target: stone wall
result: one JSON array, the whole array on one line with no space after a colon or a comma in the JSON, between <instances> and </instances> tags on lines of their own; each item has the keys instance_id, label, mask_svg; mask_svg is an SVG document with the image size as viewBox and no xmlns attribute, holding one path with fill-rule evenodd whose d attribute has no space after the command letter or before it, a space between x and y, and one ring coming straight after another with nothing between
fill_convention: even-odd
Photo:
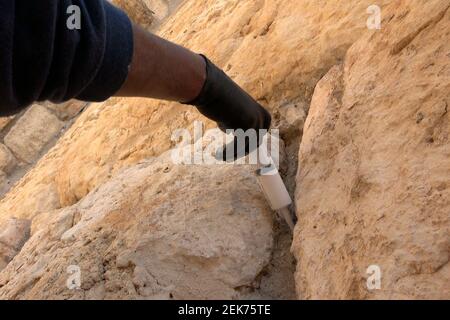
<instances>
[{"instance_id":1,"label":"stone wall","mask_svg":"<svg viewBox=\"0 0 450 320\"><path fill-rule=\"evenodd\" d=\"M71 101L66 103L58 105L49 103L35 104L31 106L19 114L9 117L0 118L0 198L13 186L13 184L25 174L56 141L72 122L73 120L87 105L86 103L77 101Z\"/></svg>"},{"instance_id":2,"label":"stone wall","mask_svg":"<svg viewBox=\"0 0 450 320\"><path fill-rule=\"evenodd\" d=\"M299 222L295 232L293 250L298 262L296 276L297 292L301 299L450 299L450 293L450 112L450 3L443 1L394 1L384 8L383 26L381 30L365 35L350 48L342 63L332 68L316 87L300 147L296 197L297 213Z\"/></svg>"},{"instance_id":3,"label":"stone wall","mask_svg":"<svg viewBox=\"0 0 450 320\"><path fill-rule=\"evenodd\" d=\"M0 200L0 237L7 245L0 249L0 299L128 299L289 298L314 299L449 298L449 176L448 113L450 29L448 4L440 0L398 0L378 1L383 16L381 29L369 30L366 23L372 1L248 0L187 0L158 26L158 34L198 52L205 53L274 114L274 128L280 129L283 146L282 175L295 195L298 223L294 235L293 256L289 253L292 237L287 227L270 209L256 183L253 166L175 166L167 152L176 144L170 139L176 128L192 129L194 121L202 120L206 129L215 126L192 108L175 103L136 98L116 98L90 105L39 162ZM49 106L39 107L33 121L52 122L43 139L25 131L25 113L5 126L2 170L13 172L14 163L28 164L47 139L58 131L63 119ZM381 289L368 290L367 269L374 264L382 270ZM83 281L77 291L66 286L69 266L79 267ZM18 135L34 142L28 146L6 147L7 141L18 142ZM137 7L131 7L129 12L133 19Z\"/></svg>"}]
</instances>

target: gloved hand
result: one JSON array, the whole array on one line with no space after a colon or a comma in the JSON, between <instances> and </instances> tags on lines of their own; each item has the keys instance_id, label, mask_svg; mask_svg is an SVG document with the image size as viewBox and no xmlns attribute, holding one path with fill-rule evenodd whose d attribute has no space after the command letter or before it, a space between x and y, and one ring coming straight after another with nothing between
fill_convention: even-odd
<instances>
[{"instance_id":1,"label":"gloved hand","mask_svg":"<svg viewBox=\"0 0 450 320\"><path fill-rule=\"evenodd\" d=\"M259 134L259 130L269 130L271 123L271 114L266 110L232 80L220 69L204 56L201 56L205 59L207 73L205 83L198 97L192 101L185 104L195 105L200 113L212 120L217 122L220 129L226 132L227 128L235 130L241 129L245 131L252 129L256 130L258 139L257 146L262 142ZM224 148L223 156L223 160L228 161L233 161L248 154L253 151L247 141L244 148L238 148L238 139L235 137L232 145Z\"/></svg>"}]
</instances>

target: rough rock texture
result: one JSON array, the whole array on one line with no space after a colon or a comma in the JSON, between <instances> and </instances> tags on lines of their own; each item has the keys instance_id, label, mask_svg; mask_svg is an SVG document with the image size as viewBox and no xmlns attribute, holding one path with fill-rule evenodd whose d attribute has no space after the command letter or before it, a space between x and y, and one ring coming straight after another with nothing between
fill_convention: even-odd
<instances>
[{"instance_id":1,"label":"rough rock texture","mask_svg":"<svg viewBox=\"0 0 450 320\"><path fill-rule=\"evenodd\" d=\"M273 112L275 127L280 129L287 153L282 171L291 190L295 187L296 155L312 95L318 81L334 66L317 88L302 148L297 197L300 221L293 250L298 259L297 290L299 298L369 298L414 296L445 297L448 264L448 216L442 215L446 208L445 187L432 178L440 175L442 183L449 179L445 160L445 121L434 123L442 109L437 102L448 91L448 53L445 5L444 1L377 1L383 8L383 29L372 32L366 28L367 8L373 1L245 0L187 0L166 19L158 21L159 34L208 56ZM294 298L293 258L289 253L290 237L286 227L275 220L256 185L252 168L221 166L173 166L163 153L176 145L170 138L176 128L192 129L194 120L204 120L206 129L212 127L194 108L146 99L111 99L104 103L90 105L63 137L0 202L0 225L12 217L32 220L32 237L0 274L0 298L256 298ZM369 293L364 288L367 266L378 262L383 272L383 291ZM79 266L81 273L81 290L71 290L66 287L70 266ZM413 139L419 131L420 127L428 136L428 144ZM138 14L135 4L129 8L131 17ZM411 239L412 230L418 230L418 240ZM155 13L165 16L163 4ZM387 151L393 151L391 158L384 156ZM429 191L433 201L426 203ZM347 55L347 50L362 36ZM426 182L416 186L415 179Z\"/></svg>"},{"instance_id":2,"label":"rough rock texture","mask_svg":"<svg viewBox=\"0 0 450 320\"><path fill-rule=\"evenodd\" d=\"M0 271L6 267L7 265L21 249L30 236L30 226L31 222L27 220L10 219L5 225L0 226Z\"/></svg>"},{"instance_id":3,"label":"rough rock texture","mask_svg":"<svg viewBox=\"0 0 450 320\"><path fill-rule=\"evenodd\" d=\"M63 210L49 212L43 220L37 218L33 222L33 235L19 255L0 275L0 298L123 298L164 298L187 299L237 298L246 287L250 287L270 259L273 243L272 215L256 185L254 176L248 167L218 166L173 166L168 155L133 166L124 171L76 204ZM69 276L66 270L71 265L78 265L81 269L82 285L80 290L70 290L65 286ZM26 268L21 267L25 258L28 262Z\"/></svg>"},{"instance_id":4,"label":"rough rock texture","mask_svg":"<svg viewBox=\"0 0 450 320\"><path fill-rule=\"evenodd\" d=\"M49 102L41 102L31 106L18 114L10 117L0 117L0 198L9 191L12 186L26 174L46 151L52 147L64 131L70 126L73 121L86 106L87 108L88 103L72 100L65 103L59 104L53 104ZM12 151L17 152L18 156L14 156Z\"/></svg>"},{"instance_id":5,"label":"rough rock texture","mask_svg":"<svg viewBox=\"0 0 450 320\"><path fill-rule=\"evenodd\" d=\"M43 105L53 112L59 119L63 121L67 121L72 119L76 117L81 111L89 105L83 101L71 100L64 103L59 104L55 104L47 102L43 103Z\"/></svg>"},{"instance_id":6,"label":"rough rock texture","mask_svg":"<svg viewBox=\"0 0 450 320\"><path fill-rule=\"evenodd\" d=\"M158 27L171 13L175 11L182 1L183 0L131 0L111 0L112 4L113 3L127 12L133 22L147 29L154 29Z\"/></svg>"},{"instance_id":7,"label":"rough rock texture","mask_svg":"<svg viewBox=\"0 0 450 320\"><path fill-rule=\"evenodd\" d=\"M38 156L40 152L51 139L55 137L63 127L63 123L54 115L41 105L33 105L17 122L5 137L5 143L13 152L20 159L28 163L32 163Z\"/></svg>"},{"instance_id":8,"label":"rough rock texture","mask_svg":"<svg viewBox=\"0 0 450 320\"><path fill-rule=\"evenodd\" d=\"M292 191L296 166L296 153L301 132L299 125L303 122L315 84L329 68L341 60L347 49L366 29L366 9L372 1L354 1L350 3L340 1L232 0L226 1L197 0L184 2L178 10L161 23L158 34L206 54L273 112L275 126L280 128L288 149L287 168L282 169ZM76 204L116 175L122 168L134 165L144 159L161 154L176 144L170 138L176 128L192 128L193 120L204 119L195 109L177 104L143 99L112 99L104 103L91 105L57 144L6 196L0 203L0 222L12 216L44 221L47 213ZM290 236L286 226L276 224L274 228L273 258L255 280L259 286L257 294L268 298L294 298L293 260L289 252ZM26 294L11 295L13 288L0 290L10 297L40 297L39 286L34 291L31 285ZM26 280L10 272L4 279L18 282ZM20 263L27 255L20 255L14 260ZM125 208L120 214L127 216L133 215ZM207 208L199 213L209 212L208 217L215 218ZM42 243L41 256L48 248ZM221 188L222 192L229 194L231 189ZM66 250L76 253L79 247ZM142 234L135 234L137 242ZM235 208L237 215L242 208ZM206 122L208 128L214 124ZM31 266L26 272L32 272Z\"/></svg>"},{"instance_id":9,"label":"rough rock texture","mask_svg":"<svg viewBox=\"0 0 450 320\"><path fill-rule=\"evenodd\" d=\"M0 117L0 131L1 131L12 121L14 117L12 116L8 117Z\"/></svg>"},{"instance_id":10,"label":"rough rock texture","mask_svg":"<svg viewBox=\"0 0 450 320\"><path fill-rule=\"evenodd\" d=\"M126 11L129 15L132 21L146 28L150 28L150 27L154 21L154 11L148 5L146 0L135 0L131 1L127 0L112 0L111 2L122 9ZM163 2L163 0L157 0L157 2Z\"/></svg>"},{"instance_id":11,"label":"rough rock texture","mask_svg":"<svg viewBox=\"0 0 450 320\"><path fill-rule=\"evenodd\" d=\"M16 165L16 160L14 156L8 148L4 145L0 143L0 171L4 172L5 173L9 173L13 170Z\"/></svg>"},{"instance_id":12,"label":"rough rock texture","mask_svg":"<svg viewBox=\"0 0 450 320\"><path fill-rule=\"evenodd\" d=\"M0 194L6 193L7 189L9 188L9 184L10 182L6 174L2 171L0 171Z\"/></svg>"},{"instance_id":13,"label":"rough rock texture","mask_svg":"<svg viewBox=\"0 0 450 320\"><path fill-rule=\"evenodd\" d=\"M278 121L280 110L293 109L303 109L294 113L302 120L315 84L325 74L327 70L343 57L347 49L366 29L366 9L371 1L359 1L349 4L338 1L317 2L305 1L227 1L197 0L186 2L164 22L159 33L168 38L208 55L264 104L273 111L276 124L283 131L293 127L286 121ZM57 145L36 167L0 204L4 212L10 212L20 216L34 215L34 200L42 185L52 185L57 192L62 206L72 205L110 178L121 168L149 157L158 155L174 146L171 136L176 128L191 128L192 121L200 119L210 127L212 123L206 121L195 109L177 104L145 99L116 99L91 105ZM55 208L41 208L46 210Z\"/></svg>"},{"instance_id":14,"label":"rough rock texture","mask_svg":"<svg viewBox=\"0 0 450 320\"><path fill-rule=\"evenodd\" d=\"M296 275L297 291L300 298L341 299L404 299L450 299L450 187L449 183L450 171L450 112L450 4L446 1L432 1L395 1L385 8L382 30L365 35L350 48L342 64L332 68L317 86L306 123L300 150L296 198L299 222L295 234L293 250L299 262ZM371 290L366 287L367 267L377 264L381 270L381 290Z\"/></svg>"}]
</instances>

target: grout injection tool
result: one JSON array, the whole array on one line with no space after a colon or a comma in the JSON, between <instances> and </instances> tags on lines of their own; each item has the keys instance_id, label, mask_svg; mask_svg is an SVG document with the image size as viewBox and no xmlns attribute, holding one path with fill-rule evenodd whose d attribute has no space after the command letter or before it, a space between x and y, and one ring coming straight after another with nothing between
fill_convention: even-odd
<instances>
[{"instance_id":1,"label":"grout injection tool","mask_svg":"<svg viewBox=\"0 0 450 320\"><path fill-rule=\"evenodd\" d=\"M258 150L258 166L259 168L256 173L259 184L265 196L271 207L288 225L293 232L295 225L292 216L290 208L292 204L292 200L276 166L271 156L268 155L266 144L262 144Z\"/></svg>"},{"instance_id":2,"label":"grout injection tool","mask_svg":"<svg viewBox=\"0 0 450 320\"><path fill-rule=\"evenodd\" d=\"M263 141L258 148L255 143L252 148L246 144L241 146L237 141L240 140L235 137L230 143L217 150L216 159L225 161L230 163L234 162L238 159L248 156L253 159L257 159L258 169L256 172L258 182L270 206L285 221L293 232L295 226L292 214L290 208L292 204L292 200L278 170L273 158L268 154L267 134L263 137ZM252 149L253 151L248 152L248 149Z\"/></svg>"}]
</instances>

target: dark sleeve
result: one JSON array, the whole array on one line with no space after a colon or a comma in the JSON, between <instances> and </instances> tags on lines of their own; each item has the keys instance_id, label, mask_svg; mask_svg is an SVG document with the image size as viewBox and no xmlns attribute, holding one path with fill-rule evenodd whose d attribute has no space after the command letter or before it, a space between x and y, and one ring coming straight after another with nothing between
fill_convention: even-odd
<instances>
[{"instance_id":1,"label":"dark sleeve","mask_svg":"<svg viewBox=\"0 0 450 320\"><path fill-rule=\"evenodd\" d=\"M33 102L46 100L61 102L74 98L89 101L103 101L116 93L120 88L126 79L133 52L133 39L131 22L126 14L104 0L0 0L0 116L16 113ZM74 11L67 11L73 4L80 9L80 29L73 28L72 20Z\"/></svg>"}]
</instances>

